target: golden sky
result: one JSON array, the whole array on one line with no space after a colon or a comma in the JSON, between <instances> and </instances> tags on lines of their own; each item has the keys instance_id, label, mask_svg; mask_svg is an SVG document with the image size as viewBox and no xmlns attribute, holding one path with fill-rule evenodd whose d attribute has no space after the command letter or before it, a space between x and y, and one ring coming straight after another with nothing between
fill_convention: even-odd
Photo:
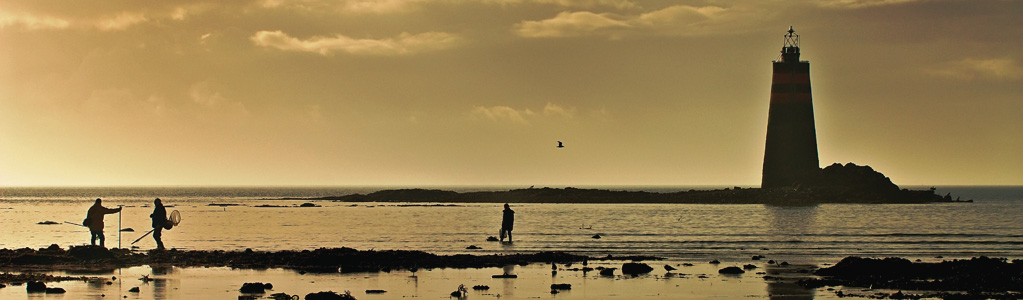
<instances>
[{"instance_id":1,"label":"golden sky","mask_svg":"<svg viewBox=\"0 0 1023 300\"><path fill-rule=\"evenodd\" d=\"M801 35L802 59L810 61L821 166L835 162L869 164L899 184L1023 184L1023 1L829 0L652 1L638 0L206 0L160 1L106 0L7 0L0 2L0 185L554 185L760 185L773 59L778 58L783 36L790 25Z\"/></svg>"}]
</instances>

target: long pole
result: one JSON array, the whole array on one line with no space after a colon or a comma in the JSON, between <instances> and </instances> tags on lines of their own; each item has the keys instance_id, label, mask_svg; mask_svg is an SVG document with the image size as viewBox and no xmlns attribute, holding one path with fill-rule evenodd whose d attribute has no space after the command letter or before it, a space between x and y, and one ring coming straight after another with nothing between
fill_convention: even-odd
<instances>
[{"instance_id":1,"label":"long pole","mask_svg":"<svg viewBox=\"0 0 1023 300\"><path fill-rule=\"evenodd\" d=\"M121 248L121 227L122 229L121 220L121 210L119 210L118 213L119 216L118 221L118 248ZM118 205L119 209L123 209L122 205Z\"/></svg>"}]
</instances>

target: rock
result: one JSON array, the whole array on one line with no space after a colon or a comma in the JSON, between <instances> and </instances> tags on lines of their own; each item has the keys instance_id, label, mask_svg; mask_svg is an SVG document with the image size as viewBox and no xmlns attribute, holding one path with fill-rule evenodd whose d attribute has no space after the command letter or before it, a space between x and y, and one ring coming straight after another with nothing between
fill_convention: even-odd
<instances>
[{"instance_id":1,"label":"rock","mask_svg":"<svg viewBox=\"0 0 1023 300\"><path fill-rule=\"evenodd\" d=\"M123 232L132 232L136 231L132 228L124 228L119 231Z\"/></svg>"},{"instance_id":2,"label":"rock","mask_svg":"<svg viewBox=\"0 0 1023 300\"><path fill-rule=\"evenodd\" d=\"M139 293L140 291L139 287L134 287L130 289L129 288L129 292L135 293Z\"/></svg>"},{"instance_id":3,"label":"rock","mask_svg":"<svg viewBox=\"0 0 1023 300\"><path fill-rule=\"evenodd\" d=\"M669 265L664 265L664 269L667 271L670 271L677 270L677 269Z\"/></svg>"},{"instance_id":4,"label":"rock","mask_svg":"<svg viewBox=\"0 0 1023 300\"><path fill-rule=\"evenodd\" d=\"M355 298L351 296L350 292L347 291L343 294L339 294L332 291L323 291L316 293L310 293L305 296L304 300L355 300Z\"/></svg>"},{"instance_id":5,"label":"rock","mask_svg":"<svg viewBox=\"0 0 1023 300\"><path fill-rule=\"evenodd\" d=\"M46 291L46 287L45 283L38 281L31 281L26 283L26 291L29 293L33 293L44 292Z\"/></svg>"},{"instance_id":6,"label":"rock","mask_svg":"<svg viewBox=\"0 0 1023 300\"><path fill-rule=\"evenodd\" d=\"M709 263L712 264L720 264L720 261L719 261L715 259L715 260L710 261Z\"/></svg>"},{"instance_id":7,"label":"rock","mask_svg":"<svg viewBox=\"0 0 1023 300\"><path fill-rule=\"evenodd\" d=\"M622 273L629 275L635 275L647 273L652 272L653 268L646 264L642 263L625 263L622 268Z\"/></svg>"},{"instance_id":8,"label":"rock","mask_svg":"<svg viewBox=\"0 0 1023 300\"><path fill-rule=\"evenodd\" d=\"M603 238L598 234L596 234L591 237L594 239L599 239Z\"/></svg>"},{"instance_id":9,"label":"rock","mask_svg":"<svg viewBox=\"0 0 1023 300\"><path fill-rule=\"evenodd\" d=\"M552 290L570 290L571 288L571 284L563 283L565 284L551 284L551 286L550 286Z\"/></svg>"},{"instance_id":10,"label":"rock","mask_svg":"<svg viewBox=\"0 0 1023 300\"><path fill-rule=\"evenodd\" d=\"M475 245L471 245L467 247L466 248L466 249L471 250L476 250L481 249L481 248Z\"/></svg>"},{"instance_id":11,"label":"rock","mask_svg":"<svg viewBox=\"0 0 1023 300\"><path fill-rule=\"evenodd\" d=\"M690 263L684 263L681 265L688 267L694 266L694 264Z\"/></svg>"},{"instance_id":12,"label":"rock","mask_svg":"<svg viewBox=\"0 0 1023 300\"><path fill-rule=\"evenodd\" d=\"M292 298L292 296L285 293L275 293L270 296L270 299L279 300L291 300Z\"/></svg>"},{"instance_id":13,"label":"rock","mask_svg":"<svg viewBox=\"0 0 1023 300\"><path fill-rule=\"evenodd\" d=\"M475 290L489 290L490 288L489 286L485 285L477 285L472 288Z\"/></svg>"},{"instance_id":14,"label":"rock","mask_svg":"<svg viewBox=\"0 0 1023 300\"><path fill-rule=\"evenodd\" d=\"M747 264L743 266L743 269L748 270L756 269L758 267L755 265L751 264Z\"/></svg>"},{"instance_id":15,"label":"rock","mask_svg":"<svg viewBox=\"0 0 1023 300\"><path fill-rule=\"evenodd\" d=\"M603 268L605 269L601 269L599 274L602 276L614 276L614 271L618 268Z\"/></svg>"},{"instance_id":16,"label":"rock","mask_svg":"<svg viewBox=\"0 0 1023 300\"><path fill-rule=\"evenodd\" d=\"M745 273L745 271L738 267L731 266L733 267L727 267L719 270L720 275L721 274L741 274Z\"/></svg>"},{"instance_id":17,"label":"rock","mask_svg":"<svg viewBox=\"0 0 1023 300\"><path fill-rule=\"evenodd\" d=\"M379 290L373 289L371 290L365 290L366 294L381 294L386 293L386 290Z\"/></svg>"},{"instance_id":18,"label":"rock","mask_svg":"<svg viewBox=\"0 0 1023 300\"><path fill-rule=\"evenodd\" d=\"M319 207L321 206L311 203L304 203L299 206L301 207Z\"/></svg>"},{"instance_id":19,"label":"rock","mask_svg":"<svg viewBox=\"0 0 1023 300\"><path fill-rule=\"evenodd\" d=\"M239 295L237 299L240 300L257 300L257 297L252 295Z\"/></svg>"},{"instance_id":20,"label":"rock","mask_svg":"<svg viewBox=\"0 0 1023 300\"><path fill-rule=\"evenodd\" d=\"M85 246L72 246L67 252L68 255L76 259L81 260L106 260L115 258L114 254L104 247L98 246L87 245Z\"/></svg>"},{"instance_id":21,"label":"rock","mask_svg":"<svg viewBox=\"0 0 1023 300\"><path fill-rule=\"evenodd\" d=\"M492 278L517 278L517 275L511 274L501 274L497 275L492 275Z\"/></svg>"},{"instance_id":22,"label":"rock","mask_svg":"<svg viewBox=\"0 0 1023 300\"><path fill-rule=\"evenodd\" d=\"M493 236L489 236L486 240L487 241L491 241L491 242L495 241L499 241L499 239L498 238Z\"/></svg>"},{"instance_id":23,"label":"rock","mask_svg":"<svg viewBox=\"0 0 1023 300\"><path fill-rule=\"evenodd\" d=\"M45 291L46 294L63 294L67 292L62 288L56 287L52 287L54 288L46 288Z\"/></svg>"},{"instance_id":24,"label":"rock","mask_svg":"<svg viewBox=\"0 0 1023 300\"><path fill-rule=\"evenodd\" d=\"M253 282L251 283L244 283L239 290L242 293L265 293L265 290L273 288L272 284L268 283L265 284L260 282Z\"/></svg>"},{"instance_id":25,"label":"rock","mask_svg":"<svg viewBox=\"0 0 1023 300\"><path fill-rule=\"evenodd\" d=\"M755 260L759 260L763 258L765 258L765 256L761 255L755 255L750 259Z\"/></svg>"},{"instance_id":26,"label":"rock","mask_svg":"<svg viewBox=\"0 0 1023 300\"><path fill-rule=\"evenodd\" d=\"M52 221L47 220L47 221L38 222L37 224L40 225L52 225L59 224L58 222Z\"/></svg>"}]
</instances>

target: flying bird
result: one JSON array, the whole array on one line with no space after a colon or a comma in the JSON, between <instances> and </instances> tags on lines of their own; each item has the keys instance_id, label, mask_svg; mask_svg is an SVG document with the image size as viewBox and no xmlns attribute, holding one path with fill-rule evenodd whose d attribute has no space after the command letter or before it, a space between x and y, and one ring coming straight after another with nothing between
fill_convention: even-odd
<instances>
[{"instance_id":1,"label":"flying bird","mask_svg":"<svg viewBox=\"0 0 1023 300\"><path fill-rule=\"evenodd\" d=\"M561 141L558 141L557 149L558 148L562 148L564 147Z\"/></svg>"}]
</instances>

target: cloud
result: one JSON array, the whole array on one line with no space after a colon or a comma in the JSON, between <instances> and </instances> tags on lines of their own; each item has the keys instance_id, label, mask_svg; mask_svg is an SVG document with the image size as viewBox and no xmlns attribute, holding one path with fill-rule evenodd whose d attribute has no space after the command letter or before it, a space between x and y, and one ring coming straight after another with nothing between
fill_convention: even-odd
<instances>
[{"instance_id":1,"label":"cloud","mask_svg":"<svg viewBox=\"0 0 1023 300\"><path fill-rule=\"evenodd\" d=\"M205 111L212 112L221 117L243 117L249 115L249 111L243 103L229 99L214 89L213 83L209 81L203 81L193 84L189 89L189 96L192 101L197 107L201 108Z\"/></svg>"},{"instance_id":2,"label":"cloud","mask_svg":"<svg viewBox=\"0 0 1023 300\"><path fill-rule=\"evenodd\" d=\"M539 21L524 21L516 25L516 31L520 36L529 37L557 37L580 36L590 35L615 29L625 29L631 27L628 23L624 21L615 20L613 16L609 14L600 14L584 11L582 12L562 12L553 18Z\"/></svg>"},{"instance_id":3,"label":"cloud","mask_svg":"<svg viewBox=\"0 0 1023 300\"><path fill-rule=\"evenodd\" d=\"M726 25L728 20L736 19L736 10L713 6L696 7L685 5L677 5L636 15L627 15L623 16L606 13L599 14L587 11L573 12L562 12L550 19L535 21L523 21L516 25L514 30L519 36L532 38L553 37L564 37L606 35L612 38L617 38L627 34L649 33L690 35L713 32L706 30L709 25Z\"/></svg>"},{"instance_id":4,"label":"cloud","mask_svg":"<svg viewBox=\"0 0 1023 300\"><path fill-rule=\"evenodd\" d=\"M0 10L0 29L14 26L24 28L29 30L52 29L63 29L69 27L71 23L68 20L60 18L48 16L40 16L23 13L17 13Z\"/></svg>"},{"instance_id":5,"label":"cloud","mask_svg":"<svg viewBox=\"0 0 1023 300\"><path fill-rule=\"evenodd\" d=\"M475 117L488 119L494 121L500 121L523 125L529 125L529 123L526 119L526 116L532 116L536 114L529 109L521 110L517 110L507 106L499 106L487 107L477 106L472 110L471 114Z\"/></svg>"},{"instance_id":6,"label":"cloud","mask_svg":"<svg viewBox=\"0 0 1023 300\"><path fill-rule=\"evenodd\" d=\"M97 28L108 31L113 30L124 30L133 25L147 21L148 19L144 14L140 13L122 12L113 16L100 19L96 24Z\"/></svg>"},{"instance_id":7,"label":"cloud","mask_svg":"<svg viewBox=\"0 0 1023 300\"><path fill-rule=\"evenodd\" d=\"M474 107L470 114L475 118L497 122L503 122L520 125L530 125L532 120L536 120L542 118L557 119L555 118L569 119L574 118L576 114L576 108L568 108L552 103L547 103L542 110L538 113L529 108L517 109L507 106L498 106L486 107L480 106Z\"/></svg>"},{"instance_id":8,"label":"cloud","mask_svg":"<svg viewBox=\"0 0 1023 300\"><path fill-rule=\"evenodd\" d=\"M934 75L958 79L969 80L978 79L976 78L995 80L1017 80L1023 78L1023 65L1011 58L982 59L974 58L967 58L962 60L949 62L942 64L942 66L928 71Z\"/></svg>"},{"instance_id":9,"label":"cloud","mask_svg":"<svg viewBox=\"0 0 1023 300\"><path fill-rule=\"evenodd\" d=\"M827 0L817 2L820 6L827 7L856 9L860 8L893 5L915 2L920 2L920 0Z\"/></svg>"},{"instance_id":10,"label":"cloud","mask_svg":"<svg viewBox=\"0 0 1023 300\"><path fill-rule=\"evenodd\" d=\"M578 7L582 8L601 7L611 7L619 9L626 9L638 6L631 1L625 0L444 0L440 1L434 0L354 0L332 1L310 0L262 0L259 5L265 8L285 9L294 9L308 11L330 11L354 13L382 14L407 12L418 9L422 6L428 4L472 4L477 3L506 6L511 5L534 4L556 5L563 7Z\"/></svg>"},{"instance_id":11,"label":"cloud","mask_svg":"<svg viewBox=\"0 0 1023 300\"><path fill-rule=\"evenodd\" d=\"M547 103L543 110L543 114L547 116L555 116L566 117L571 118L575 116L575 108L565 109L564 107L551 103Z\"/></svg>"},{"instance_id":12,"label":"cloud","mask_svg":"<svg viewBox=\"0 0 1023 300\"><path fill-rule=\"evenodd\" d=\"M311 52L326 55L336 52L343 52L355 55L407 55L427 51L441 50L453 47L461 40L455 35L442 32L430 32L418 34L403 33L394 38L380 39L356 39L340 35L332 37L314 37L304 40L293 37L279 31L259 31L250 38L256 45L275 48L287 51Z\"/></svg>"}]
</instances>

